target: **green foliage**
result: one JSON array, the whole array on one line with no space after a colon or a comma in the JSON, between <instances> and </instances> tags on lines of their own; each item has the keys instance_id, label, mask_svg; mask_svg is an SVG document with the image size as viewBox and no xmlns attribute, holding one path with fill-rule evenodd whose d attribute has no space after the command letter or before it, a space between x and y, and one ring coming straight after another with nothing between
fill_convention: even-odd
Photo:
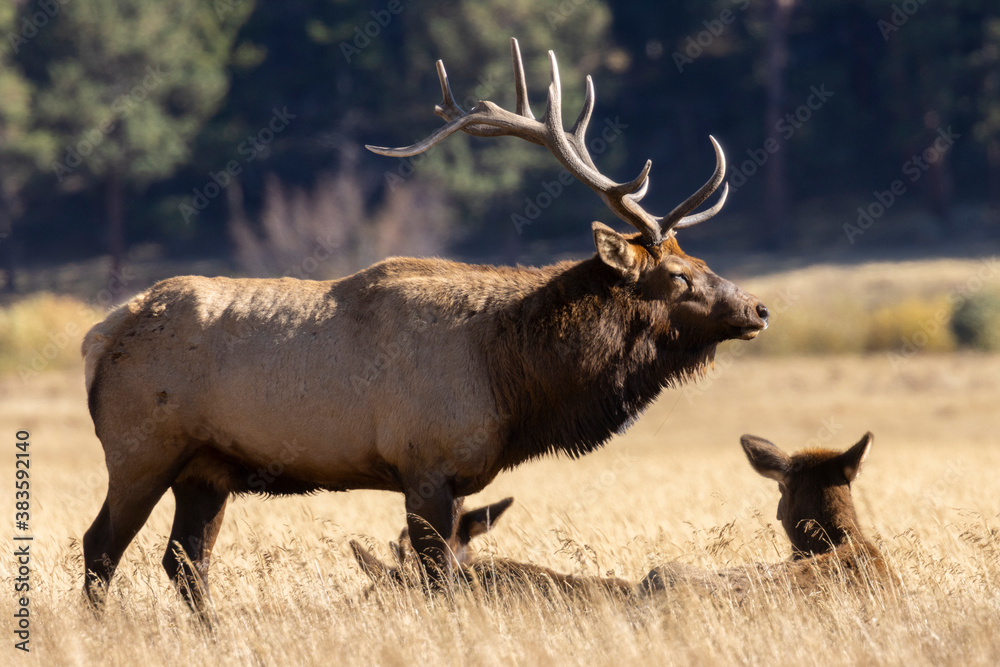
<instances>
[{"instance_id":1,"label":"green foliage","mask_svg":"<svg viewBox=\"0 0 1000 667\"><path fill-rule=\"evenodd\" d=\"M951 328L955 337L960 345L990 352L1000 351L1000 291L983 291L970 296L959 304L952 315Z\"/></svg>"},{"instance_id":2,"label":"green foliage","mask_svg":"<svg viewBox=\"0 0 1000 667\"><path fill-rule=\"evenodd\" d=\"M40 129L33 123L32 105L36 87L23 73L14 58L14 51L6 44L0 50L0 197L6 204L8 215L21 208L18 199L22 189L37 168L47 164L54 153L55 145L52 136ZM17 33L18 27L17 5L10 3L0 3L0 35L10 36ZM9 229L0 229L0 232L9 232Z\"/></svg>"},{"instance_id":3,"label":"green foliage","mask_svg":"<svg viewBox=\"0 0 1000 667\"><path fill-rule=\"evenodd\" d=\"M221 19L215 7L201 0L94 0L84 3L67 3L32 47L45 51L45 79L36 107L42 122L58 137L61 148L52 167L61 181L86 174L102 179L110 172L120 173L127 182L142 186L170 175L188 158L192 140L223 99L229 86L225 70L236 30L251 7L251 3L238 3L230 16Z\"/></svg>"},{"instance_id":4,"label":"green foliage","mask_svg":"<svg viewBox=\"0 0 1000 667\"><path fill-rule=\"evenodd\" d=\"M605 118L628 125L622 137L594 160L614 180L632 179L647 158L654 160L647 208L663 214L704 181L712 166L707 134L720 138L732 169L749 164L752 175L732 191L727 210L757 222L766 201L766 167L753 162L770 130L766 125L770 2L684 0L660 6L644 0L448 0L428 4L407 0L258 0L80 0L52 4L59 9L19 42L24 21L39 12L38 2L0 3L0 30L7 48L0 50L0 194L17 217L16 199L24 199L25 236L37 256L79 220L74 207L95 205L111 174L153 199L123 217L142 221L151 240L201 249L207 237L225 248L228 197L220 195L190 224L178 216L177 207L232 160L238 163L248 219L259 219L269 173L291 186L313 188L319 174L345 172L357 177L368 213L402 180L433 188L460 212L474 252L495 254L497 234L513 234L510 214L523 212L560 168L544 149L513 139L475 139L459 133L415 163L371 156L362 145L408 145L440 127L435 59L444 59L456 97L466 109L484 97L511 109L514 102L508 37L520 39L534 114L542 115L549 78L546 50L558 53L564 93L564 122L571 125L582 102L584 77L593 74L598 98L590 138L596 137ZM789 26L784 112L801 111L812 86L826 86L834 97L780 142L791 203L800 215L806 206L829 212L829 229L849 252L840 227L895 179L904 179L907 193L863 245L914 239L917 226L942 231L954 197L977 208L947 231L996 232L980 213L986 200L1000 207L1000 14L995 1L971 0L928 2L815 0L795 2ZM581 239L580 220L612 217L582 185L574 184L514 240L527 244L557 238L565 228ZM286 108L296 119L266 149L246 160L238 147L265 127L275 108ZM951 128L960 138L933 166L910 180L901 167L932 145L939 128ZM722 216L703 237L717 249L744 250L747 236L726 231ZM809 215L793 218L798 242L814 237ZM900 213L926 207L934 216L926 225ZM93 231L90 251L104 235ZM62 186L53 198L53 174Z\"/></svg>"}]
</instances>

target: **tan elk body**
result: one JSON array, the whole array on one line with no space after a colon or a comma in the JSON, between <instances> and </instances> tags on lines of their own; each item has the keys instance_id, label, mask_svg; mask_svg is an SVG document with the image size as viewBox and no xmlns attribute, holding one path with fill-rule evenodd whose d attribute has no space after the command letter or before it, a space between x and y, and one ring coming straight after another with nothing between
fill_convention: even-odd
<instances>
[{"instance_id":1,"label":"tan elk body","mask_svg":"<svg viewBox=\"0 0 1000 667\"><path fill-rule=\"evenodd\" d=\"M879 549L864 536L860 528L851 492L851 484L859 473L873 440L872 434L868 433L856 444L844 452L827 449L807 449L790 456L766 440L750 435L741 437L741 444L753 468L762 475L778 482L781 495L776 514L792 544L793 554L789 560L775 564L754 563L747 566L713 571L675 563L654 568L640 584L641 593L646 596L671 588L690 588L702 592L726 592L740 596L754 589L773 585L805 591L815 591L836 580L851 584L881 584L891 579L892 575Z\"/></svg>"},{"instance_id":2,"label":"tan elk body","mask_svg":"<svg viewBox=\"0 0 1000 667\"><path fill-rule=\"evenodd\" d=\"M459 130L480 136L512 135L545 146L639 233L625 236L597 222L592 227L597 253L590 259L538 268L481 266L436 259L391 258L338 281L180 277L160 282L113 312L86 335L83 345L90 412L105 452L109 481L107 499L83 540L88 597L96 604L129 543L167 489L174 491L176 510L164 566L197 608L202 608L210 555L231 493L287 494L317 490L380 489L404 493L411 537L425 567L446 577L452 565L444 542L454 534L463 496L481 491L500 471L549 453L586 454L624 428L665 388L700 374L722 340L752 338L767 325L767 310L760 302L680 250L673 232L716 214L725 198L703 213L692 214L723 182L726 161L716 141L716 171L706 184L666 216L654 218L637 204L648 188L649 163L632 183L617 184L597 172L583 142L594 94L589 80L586 108L570 132L562 127L558 73L554 58L546 115L535 121L527 104L523 69L515 41L512 52L518 96L517 114L483 101L468 113L456 107L439 63L445 102L437 111L450 121L425 141L406 149L377 149L385 155L414 155Z\"/></svg>"}]
</instances>

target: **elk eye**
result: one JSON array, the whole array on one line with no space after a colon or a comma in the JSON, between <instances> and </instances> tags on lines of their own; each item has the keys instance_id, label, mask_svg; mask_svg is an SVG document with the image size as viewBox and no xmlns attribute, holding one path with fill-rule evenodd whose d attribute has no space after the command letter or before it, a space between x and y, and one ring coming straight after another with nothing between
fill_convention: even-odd
<instances>
[{"instance_id":1,"label":"elk eye","mask_svg":"<svg viewBox=\"0 0 1000 667\"><path fill-rule=\"evenodd\" d=\"M686 275L682 273L671 273L670 275L677 285L679 287L683 289L691 289L691 283L690 278Z\"/></svg>"}]
</instances>

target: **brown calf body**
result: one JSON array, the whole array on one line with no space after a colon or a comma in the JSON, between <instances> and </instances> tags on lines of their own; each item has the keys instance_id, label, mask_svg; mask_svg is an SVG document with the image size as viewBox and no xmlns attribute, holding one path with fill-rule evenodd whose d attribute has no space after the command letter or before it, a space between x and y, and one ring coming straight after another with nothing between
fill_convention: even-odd
<instances>
[{"instance_id":1,"label":"brown calf body","mask_svg":"<svg viewBox=\"0 0 1000 667\"><path fill-rule=\"evenodd\" d=\"M654 568L639 585L644 596L671 588L690 588L703 593L725 592L739 597L756 588L773 584L805 591L819 590L825 582L842 580L850 584L879 584L893 577L879 549L863 535L859 527L850 487L859 472L874 437L868 433L856 444L845 452L823 449L804 450L790 457L765 439L747 435L741 437L741 444L751 464L758 473L778 482L781 493L777 516L794 547L791 560L776 564L758 564L713 571L675 563Z\"/></svg>"},{"instance_id":2,"label":"brown calf body","mask_svg":"<svg viewBox=\"0 0 1000 667\"><path fill-rule=\"evenodd\" d=\"M461 514L460 523L466 528L450 543L458 565L459 581L468 587L473 593L493 597L528 595L539 593L546 596L555 593L567 598L588 598L602 597L621 600L635 597L636 584L620 579L571 575L563 574L542 566L494 557L475 559L469 553L468 547L471 539L486 532L512 502L512 497L494 504ZM404 529L399 541L391 545L396 559L396 566L386 566L355 540L351 542L353 553L360 567L374 582L364 595L368 597L382 586L397 587L418 587L423 585L423 573L416 563Z\"/></svg>"}]
</instances>

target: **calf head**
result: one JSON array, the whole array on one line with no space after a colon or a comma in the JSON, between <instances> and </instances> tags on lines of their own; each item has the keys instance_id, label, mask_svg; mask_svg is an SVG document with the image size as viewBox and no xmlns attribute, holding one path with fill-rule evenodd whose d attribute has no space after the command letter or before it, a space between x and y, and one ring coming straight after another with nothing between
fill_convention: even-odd
<instances>
[{"instance_id":1,"label":"calf head","mask_svg":"<svg viewBox=\"0 0 1000 667\"><path fill-rule=\"evenodd\" d=\"M781 523L798 557L831 551L849 539L862 539L851 493L851 484L857 476L873 441L873 436L869 431L854 445L844 452L827 449L807 449L790 456L765 439L750 435L742 436L741 443L751 465L759 474L778 482L781 494L776 517Z\"/></svg>"}]
</instances>

